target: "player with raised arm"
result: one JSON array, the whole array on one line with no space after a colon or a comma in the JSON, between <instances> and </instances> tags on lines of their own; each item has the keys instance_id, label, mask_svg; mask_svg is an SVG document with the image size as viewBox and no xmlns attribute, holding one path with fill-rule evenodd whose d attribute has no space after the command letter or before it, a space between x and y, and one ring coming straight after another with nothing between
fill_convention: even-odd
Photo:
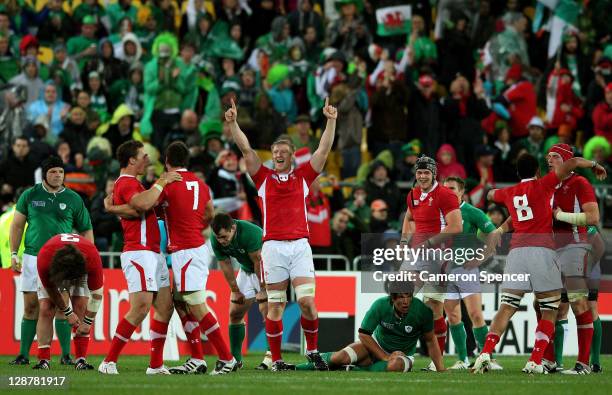
<instances>
[{"instance_id":1,"label":"player with raised arm","mask_svg":"<svg viewBox=\"0 0 612 395\"><path fill-rule=\"evenodd\" d=\"M108 354L99 366L98 371L103 374L118 374L116 363L123 348L136 328L150 313L151 305L154 309L154 314L150 324L151 344L150 363L146 371L149 375L170 373L163 363L163 349L169 322L173 312L172 294L170 290L169 273L165 260L160 253L160 234L156 216L153 210L149 210L157 201L166 186L181 179L180 174L173 172L165 173L146 191L136 177L144 174L146 168L149 164L149 159L141 142L130 140L120 145L117 150L117 158L121 168L119 177L115 182L113 194L105 203L112 199L115 205L123 209L128 206L134 209L133 216L121 218L124 237L124 247L120 258L123 272L128 286L130 309L117 326Z\"/></svg>"},{"instance_id":2,"label":"player with raised arm","mask_svg":"<svg viewBox=\"0 0 612 395\"><path fill-rule=\"evenodd\" d=\"M437 168L435 160L426 156L420 156L415 164L416 172L416 185L407 195L407 210L403 222L401 240L402 245L409 244L413 250L430 250L439 248L462 230L462 222L461 213L456 195L450 190L437 182L436 177ZM423 288L424 302L433 310L434 332L438 341L440 352L444 353L447 329L447 325L443 315L445 294L443 287L432 283L426 283ZM423 271L436 274L444 271L448 262L432 259L424 259L420 257L405 270ZM436 370L433 361L426 370Z\"/></svg>"},{"instance_id":3,"label":"player with raised arm","mask_svg":"<svg viewBox=\"0 0 612 395\"><path fill-rule=\"evenodd\" d=\"M554 342L550 342L544 354L543 365L549 371L554 371L562 366L557 366L557 359L561 365L563 351L564 325L567 325L568 301L576 318L578 339L578 358L574 368L561 371L565 374L590 374L589 360L593 331L593 317L587 300L588 292L587 282L592 268L591 247L587 237L587 225L597 225L599 221L599 210L593 186L583 177L573 172L562 180L554 195L553 206L555 219L553 226L558 261L563 275L565 288L556 321ZM552 171L566 160L573 157L572 148L566 144L555 144L550 149L547 156L549 168Z\"/></svg>"},{"instance_id":4,"label":"player with raised arm","mask_svg":"<svg viewBox=\"0 0 612 395\"><path fill-rule=\"evenodd\" d=\"M20 289L23 293L24 303L24 314L21 324L20 353L10 364L20 365L29 364L29 353L36 331L39 314L48 315L48 311L40 311L37 293L38 289L37 256L44 243L57 234L76 232L93 242L93 231L90 217L82 198L75 192L64 186L64 164L60 158L53 156L42 162L42 182L24 191L17 202L13 220L10 227L9 238L11 257L11 265L14 271L21 272L20 281ZM70 357L71 327L63 314L58 312L55 319L55 329L62 351L61 364L73 364ZM25 238L25 249L22 263L18 257L17 252L21 243L26 223Z\"/></svg>"},{"instance_id":5,"label":"player with raised arm","mask_svg":"<svg viewBox=\"0 0 612 395\"><path fill-rule=\"evenodd\" d=\"M483 347L488 331L482 312L481 286L479 281L466 281L454 281L447 285L444 305L444 309L450 325L450 331L459 358L449 370L462 370L470 368L467 356L467 336L461 315L461 299L463 301L472 324L474 336L481 351ZM443 185L456 194L461 212L463 227L462 237L456 238L452 248L474 249L479 246L475 239L479 230L486 235L485 245L491 244L489 235L497 229L483 211L462 200L465 190L465 183L463 179L456 177L449 177L444 180ZM478 278L479 268L467 265L453 269L452 273L464 275L474 275ZM495 363L496 369L501 367Z\"/></svg>"},{"instance_id":6,"label":"player with raised arm","mask_svg":"<svg viewBox=\"0 0 612 395\"><path fill-rule=\"evenodd\" d=\"M103 293L103 274L101 258L94 244L87 239L75 234L61 234L53 237L43 245L38 254L37 269L40 281L38 295L41 311L37 327L38 354L39 362L33 369L50 369L50 349L53 332L53 321L56 311L61 311L66 317L70 325L76 328L74 340L76 363L75 370L92 370L93 366L88 363L86 359L89 342L91 326L102 303ZM63 290L68 290L71 303L67 303L62 296Z\"/></svg>"},{"instance_id":7,"label":"player with raised arm","mask_svg":"<svg viewBox=\"0 0 612 395\"><path fill-rule=\"evenodd\" d=\"M528 154L522 154L517 161L517 172L522 181L513 187L489 191L488 199L506 205L511 215L514 232L504 271L507 280L502 283L502 293L500 307L491 324L484 347L473 367L474 373L482 373L488 370L490 362L490 356L513 315L519 307L521 299L526 292L534 292L539 305L542 317L536 328L535 342L531 356L523 369L525 373L546 373L542 364L543 354L555 330L554 324L560 302L562 285L561 273L557 265L552 230L552 199L558 184L576 168L592 168L598 178L606 177L606 171L602 166L582 158L572 158L565 161L545 176L538 180L539 164L536 158ZM510 274L515 277L507 278ZM520 274L525 280L521 281Z\"/></svg>"},{"instance_id":8,"label":"player with raised arm","mask_svg":"<svg viewBox=\"0 0 612 395\"><path fill-rule=\"evenodd\" d=\"M420 300L413 297L413 286L406 283L390 283L390 295L377 299L366 313L359 329L359 341L355 342L336 352L326 352L321 355L327 362L331 370L335 370L345 366L351 370L363 370L373 372L391 371L396 372L410 372L414 363L411 354L416 348L417 339L424 337L428 351L437 372L445 372L442 356L433 328L433 312ZM298 365L298 370L314 370L313 363Z\"/></svg>"},{"instance_id":9,"label":"player with raised arm","mask_svg":"<svg viewBox=\"0 0 612 395\"><path fill-rule=\"evenodd\" d=\"M318 353L318 315L314 301L315 289L315 275L311 249L308 241L309 233L305 205L310 185L323 169L334 140L337 115L337 109L330 105L328 98L322 111L327 120L326 127L322 135L317 149L309 161L297 168L292 169L292 160L295 148L291 141L281 139L274 142L271 147L274 169L269 169L263 166L260 159L237 123L237 109L233 100L231 108L226 111L225 118L230 127L233 138L245 158L248 173L254 181L261 201L263 216L263 236L262 255L268 300L268 312L266 320L266 332L273 360L272 371L292 370L295 366L283 362L280 349L283 331L282 318L286 303L286 291L291 280L302 313L300 322L306 338L306 357L320 370L327 370L328 366Z\"/></svg>"},{"instance_id":10,"label":"player with raised arm","mask_svg":"<svg viewBox=\"0 0 612 395\"><path fill-rule=\"evenodd\" d=\"M232 354L238 361L238 366L242 368L242 346L246 334L244 318L252 304L256 301L263 318L267 317L267 297L264 280L261 271L261 253L263 230L258 226L247 221L235 220L228 214L220 213L215 215L211 225L214 236L211 240L211 245L216 258L227 282L231 290L229 315L230 315L229 335ZM271 355L268 351L264 360L256 369L267 370L272 366ZM238 261L240 268L237 276L234 275L234 269L231 262L232 257Z\"/></svg>"}]
</instances>

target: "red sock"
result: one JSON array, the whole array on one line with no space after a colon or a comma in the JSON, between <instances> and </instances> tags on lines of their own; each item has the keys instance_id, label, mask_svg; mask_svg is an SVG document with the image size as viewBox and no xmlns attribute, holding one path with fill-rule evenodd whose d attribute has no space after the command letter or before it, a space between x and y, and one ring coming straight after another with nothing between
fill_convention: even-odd
<instances>
[{"instance_id":1,"label":"red sock","mask_svg":"<svg viewBox=\"0 0 612 395\"><path fill-rule=\"evenodd\" d=\"M200 325L200 330L205 334L216 350L220 360L225 361L231 361L233 357L229 350L228 346L222 336L218 322L216 318L209 311L203 318L199 323Z\"/></svg>"},{"instance_id":2,"label":"red sock","mask_svg":"<svg viewBox=\"0 0 612 395\"><path fill-rule=\"evenodd\" d=\"M86 358L89 342L89 335L85 336L75 336L73 340L75 347L75 356L77 360L80 358Z\"/></svg>"},{"instance_id":3,"label":"red sock","mask_svg":"<svg viewBox=\"0 0 612 395\"><path fill-rule=\"evenodd\" d=\"M283 331L283 325L282 320L276 321L271 320L266 317L266 333L269 347L272 354L272 358L273 362L277 361L282 359L281 352L281 346Z\"/></svg>"},{"instance_id":4,"label":"red sock","mask_svg":"<svg viewBox=\"0 0 612 395\"><path fill-rule=\"evenodd\" d=\"M434 321L434 332L437 338L441 354L443 354L445 349L447 329L447 325L444 317L440 317L440 318Z\"/></svg>"},{"instance_id":5,"label":"red sock","mask_svg":"<svg viewBox=\"0 0 612 395\"><path fill-rule=\"evenodd\" d=\"M197 319L190 314L188 314L180 318L186 335L190 350L191 357L195 359L203 359L203 353L201 345L200 328Z\"/></svg>"},{"instance_id":6,"label":"red sock","mask_svg":"<svg viewBox=\"0 0 612 395\"><path fill-rule=\"evenodd\" d=\"M551 339L548 344L545 350L542 358L552 362L555 362L556 358L555 354L554 339Z\"/></svg>"},{"instance_id":7,"label":"red sock","mask_svg":"<svg viewBox=\"0 0 612 395\"><path fill-rule=\"evenodd\" d=\"M151 344L150 357L150 362L149 366L152 368L160 368L163 364L163 351L167 332L169 323L166 323L152 319L150 327Z\"/></svg>"},{"instance_id":8,"label":"red sock","mask_svg":"<svg viewBox=\"0 0 612 395\"><path fill-rule=\"evenodd\" d=\"M319 319L309 320L302 316L301 317L301 326L303 330L306 341L306 351L309 352L317 351L318 345L318 335Z\"/></svg>"},{"instance_id":9,"label":"red sock","mask_svg":"<svg viewBox=\"0 0 612 395\"><path fill-rule=\"evenodd\" d=\"M50 346L46 345L48 346L39 346L38 351L38 359L41 360L45 360L50 361Z\"/></svg>"},{"instance_id":10,"label":"red sock","mask_svg":"<svg viewBox=\"0 0 612 395\"><path fill-rule=\"evenodd\" d=\"M481 353L485 353L492 354L494 351L496 346L500 340L500 336L492 332L489 332L486 337L485 344Z\"/></svg>"},{"instance_id":11,"label":"red sock","mask_svg":"<svg viewBox=\"0 0 612 395\"><path fill-rule=\"evenodd\" d=\"M592 314L590 310L587 311L576 317L577 326L578 344L578 361L588 366L589 364L590 352L592 339L594 330Z\"/></svg>"},{"instance_id":12,"label":"red sock","mask_svg":"<svg viewBox=\"0 0 612 395\"><path fill-rule=\"evenodd\" d=\"M130 338L136 327L124 318L118 325L114 336L112 341L110 350L108 354L104 360L106 362L117 362L118 357L121 351L127 342Z\"/></svg>"},{"instance_id":13,"label":"red sock","mask_svg":"<svg viewBox=\"0 0 612 395\"><path fill-rule=\"evenodd\" d=\"M543 355L550 341L553 337L555 329L555 325L552 321L546 320L542 319L544 320L540 320L536 329L536 339L533 350L531 356L529 360L534 362L539 365L541 363Z\"/></svg>"}]
</instances>

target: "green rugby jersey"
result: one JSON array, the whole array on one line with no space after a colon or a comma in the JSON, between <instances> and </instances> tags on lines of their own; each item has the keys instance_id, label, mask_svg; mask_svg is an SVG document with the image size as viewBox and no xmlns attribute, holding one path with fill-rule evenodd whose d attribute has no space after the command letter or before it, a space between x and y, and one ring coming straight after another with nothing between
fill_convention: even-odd
<instances>
[{"instance_id":1,"label":"green rugby jersey","mask_svg":"<svg viewBox=\"0 0 612 395\"><path fill-rule=\"evenodd\" d=\"M417 341L422 334L433 330L433 311L420 300L413 297L407 314L402 319L396 314L390 296L386 296L379 299L374 302L366 314L361 324L360 332L373 335L384 350L389 353L396 351L400 351L408 355L412 355L416 346Z\"/></svg>"},{"instance_id":2,"label":"green rugby jersey","mask_svg":"<svg viewBox=\"0 0 612 395\"><path fill-rule=\"evenodd\" d=\"M62 189L56 193L51 193L46 190L41 182L27 190L20 196L15 210L26 216L28 226L25 232L25 254L36 256L43 245L53 236L62 233L71 233L75 230L79 233L92 229L91 219L82 199L77 193L67 188Z\"/></svg>"},{"instance_id":3,"label":"green rugby jersey","mask_svg":"<svg viewBox=\"0 0 612 395\"><path fill-rule=\"evenodd\" d=\"M496 228L487 215L481 210L466 202L461 202L460 207L462 218L462 224L463 230L461 235L457 235L454 239L453 248L476 248L482 244L481 242L477 240L481 233L487 234L493 232Z\"/></svg>"},{"instance_id":4,"label":"green rugby jersey","mask_svg":"<svg viewBox=\"0 0 612 395\"><path fill-rule=\"evenodd\" d=\"M262 246L263 230L258 226L247 221L239 220L235 220L236 228L236 233L228 246L222 246L213 235L211 239L211 243L213 251L217 260L221 261L234 257L239 263L243 271L250 273L254 273L254 266L249 254L256 251L261 250Z\"/></svg>"}]
</instances>

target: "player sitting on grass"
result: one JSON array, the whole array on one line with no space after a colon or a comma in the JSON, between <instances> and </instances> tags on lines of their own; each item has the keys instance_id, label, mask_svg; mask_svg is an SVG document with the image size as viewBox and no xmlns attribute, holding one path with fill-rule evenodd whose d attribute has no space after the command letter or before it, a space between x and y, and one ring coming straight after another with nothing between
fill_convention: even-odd
<instances>
[{"instance_id":1,"label":"player sitting on grass","mask_svg":"<svg viewBox=\"0 0 612 395\"><path fill-rule=\"evenodd\" d=\"M230 316L229 335L231 352L238 362L236 370L242 368L242 346L246 335L244 318L254 301L257 301L260 312L265 321L267 314L267 296L261 270L261 253L263 230L258 226L247 221L235 220L227 213L218 213L213 219L211 225L214 235L211 241L212 249L231 291L230 302ZM261 370L271 369L272 361L271 354L268 350L263 362L256 369ZM240 269L236 277L230 258L235 258L240 265Z\"/></svg>"},{"instance_id":2,"label":"player sitting on grass","mask_svg":"<svg viewBox=\"0 0 612 395\"><path fill-rule=\"evenodd\" d=\"M413 358L410 354L414 353L417 341L422 335L425 339L430 357L438 372L445 371L442 357L433 328L433 311L420 300L413 297L413 285L405 283L399 284L391 283L390 287L394 292L390 292L390 296L381 297L373 303L363 319L359 331L359 341L351 344L339 351L322 353L322 357L328 364L331 369L338 369L344 366L351 370L359 370L375 372L391 371L396 372L407 372L412 370ZM314 364L310 362L296 366L296 370L315 370Z\"/></svg>"},{"instance_id":3,"label":"player sitting on grass","mask_svg":"<svg viewBox=\"0 0 612 395\"><path fill-rule=\"evenodd\" d=\"M91 326L102 302L103 292L103 274L101 258L94 244L87 239L75 234L61 234L55 236L45 243L38 253L37 267L39 278L38 296L40 305L40 313L37 327L38 353L39 362L33 369L50 369L50 349L53 333L53 319L57 311L63 312L69 324L76 329L74 340L76 359L75 370L92 370L93 366L86 362ZM72 306L62 295L63 290L68 290Z\"/></svg>"}]
</instances>

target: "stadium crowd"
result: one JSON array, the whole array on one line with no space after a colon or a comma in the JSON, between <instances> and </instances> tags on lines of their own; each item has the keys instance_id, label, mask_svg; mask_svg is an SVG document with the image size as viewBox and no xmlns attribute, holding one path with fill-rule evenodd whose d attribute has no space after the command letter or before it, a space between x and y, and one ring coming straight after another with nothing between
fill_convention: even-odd
<instances>
[{"instance_id":1,"label":"stadium crowd","mask_svg":"<svg viewBox=\"0 0 612 395\"><path fill-rule=\"evenodd\" d=\"M383 233L398 241L405 204L404 185L413 185L416 159L422 154L437 158L439 180L454 176L466 179L466 200L488 213L497 227L508 217L504 207L487 205L486 193L500 183L518 182L514 169L517 157L525 151L537 157L546 172L546 153L554 143L569 143L578 153L610 170L612 149L612 26L605 18L612 13L612 0L563 1L552 11L546 1L430 0L168 0L99 2L95 0L71 1L0 1L0 203L0 233L6 241L13 207L21 191L40 180L39 166L48 156L59 155L66 169L66 185L80 194L91 214L96 244L100 251L122 251L120 219L104 211L104 197L111 194L119 169L114 152L120 144L131 139L142 140L152 163L141 181L148 189L163 171L163 150L171 141L183 140L190 149L190 169L209 185L216 206L237 218L261 222L257 192L223 115L233 99L239 108L238 123L262 159L270 160L269 145L286 133L296 147L295 165L307 162L316 148L325 120L320 111L326 98L338 108L337 137L323 176L310 189L307 206L313 253L342 254L351 260L359 254L362 232ZM9 251L2 251L3 267L10 266ZM611 183L598 180L586 173L593 185ZM400 13L385 12L398 5ZM405 24L398 15L410 16Z\"/></svg>"}]
</instances>

